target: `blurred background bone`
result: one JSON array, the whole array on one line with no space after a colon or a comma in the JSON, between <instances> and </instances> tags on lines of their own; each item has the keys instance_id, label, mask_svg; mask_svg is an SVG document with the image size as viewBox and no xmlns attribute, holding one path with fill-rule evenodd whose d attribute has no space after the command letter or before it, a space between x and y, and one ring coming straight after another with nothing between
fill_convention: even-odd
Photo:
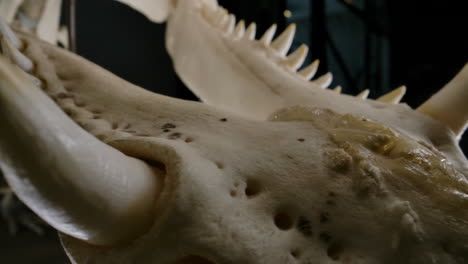
<instances>
[{"instance_id":1,"label":"blurred background bone","mask_svg":"<svg viewBox=\"0 0 468 264\"><path fill-rule=\"evenodd\" d=\"M62 4L62 0L0 0L0 16L8 23L21 30L35 35L39 38L55 45L59 43L64 47L68 47L68 29L60 24Z\"/></svg>"}]
</instances>

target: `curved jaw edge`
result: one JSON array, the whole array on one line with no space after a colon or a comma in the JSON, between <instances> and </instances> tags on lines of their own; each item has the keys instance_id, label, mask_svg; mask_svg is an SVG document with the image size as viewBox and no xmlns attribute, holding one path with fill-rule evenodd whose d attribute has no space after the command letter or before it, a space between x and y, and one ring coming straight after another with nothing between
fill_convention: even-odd
<instances>
[{"instance_id":1,"label":"curved jaw edge","mask_svg":"<svg viewBox=\"0 0 468 264\"><path fill-rule=\"evenodd\" d=\"M30 76L8 61L5 57L0 55L0 122L2 126L0 133L0 165L8 182L17 195L36 213L55 228L61 232L94 245L112 245L126 242L139 236L149 229L153 219L153 208L157 194L159 177L163 172L137 159L132 158L101 142L76 124L44 93L34 85Z\"/></svg>"}]
</instances>

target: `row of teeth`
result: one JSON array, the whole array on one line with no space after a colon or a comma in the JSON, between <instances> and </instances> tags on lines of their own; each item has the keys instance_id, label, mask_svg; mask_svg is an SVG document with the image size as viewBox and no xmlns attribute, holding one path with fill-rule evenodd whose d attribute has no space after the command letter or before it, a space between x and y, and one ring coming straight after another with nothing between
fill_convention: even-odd
<instances>
[{"instance_id":1,"label":"row of teeth","mask_svg":"<svg viewBox=\"0 0 468 264\"><path fill-rule=\"evenodd\" d=\"M294 23L288 27L273 41L273 37L276 31L276 25L274 24L268 29L258 41L266 46L276 51L284 58L284 63L295 71L303 64L308 52L308 47L304 44L300 46L297 50L286 56L287 53L291 46L294 36L296 27ZM245 38L254 41L256 33L256 24L252 23L245 29L245 23L242 19L235 25L236 19L234 15L230 14L223 8L219 8L215 11L205 12L205 15L212 24L223 30L224 33L232 35L236 38ZM10 59L11 61L26 72L31 73L34 67L34 63L19 50L22 48L22 43L8 25L4 22L0 22L0 44L3 55ZM399 103L406 91L406 86L402 86L376 99L378 101L390 103ZM306 80L311 80L317 71L319 64L319 60L316 60L308 66L297 72L297 75ZM312 81L316 85L324 89L328 87L332 81L332 74L328 73ZM355 96L362 99L366 99L369 94L369 90L367 89ZM40 81L32 75L29 75L37 85L40 85ZM339 86L333 90L338 93L341 93L342 88Z\"/></svg>"},{"instance_id":2,"label":"row of teeth","mask_svg":"<svg viewBox=\"0 0 468 264\"><path fill-rule=\"evenodd\" d=\"M261 43L266 47L271 49L282 57L282 64L291 70L297 73L296 75L305 80L309 81L315 76L319 66L319 60L315 60L309 65L298 71L297 71L303 64L307 56L309 49L307 45L303 44L293 52L287 55L293 42L296 30L296 24L290 24L283 32L273 39L277 29L277 25L273 23L258 40L255 39L256 33L256 25L253 21L246 29L246 24L244 20L239 20L236 25L236 19L235 15L229 13L225 8L219 7L215 9L211 7L205 6L202 10L202 14L211 25L221 31L224 35L232 37L234 39L246 39L252 41L257 41ZM401 86L375 100L377 101L396 104L400 102L406 91L406 86ZM323 89L328 88L332 82L333 78L332 74L329 72L311 81L311 82ZM367 99L370 91L367 89L355 96L358 98ZM341 94L342 87L338 86L332 90Z\"/></svg>"}]
</instances>

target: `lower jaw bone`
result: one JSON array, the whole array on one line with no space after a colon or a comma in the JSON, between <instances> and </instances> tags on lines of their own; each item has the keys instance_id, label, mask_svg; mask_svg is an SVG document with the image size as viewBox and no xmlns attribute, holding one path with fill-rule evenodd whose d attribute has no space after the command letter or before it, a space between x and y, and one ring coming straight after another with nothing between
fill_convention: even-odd
<instances>
[{"instance_id":1,"label":"lower jaw bone","mask_svg":"<svg viewBox=\"0 0 468 264\"><path fill-rule=\"evenodd\" d=\"M31 77L12 64L4 57L0 55L0 122L3 126L0 130L0 165L9 184L22 201L52 226L63 233L95 245L112 245L133 239L147 230L153 221L152 211L157 191L159 170L137 159L132 158L101 142L78 126L47 96L33 83Z\"/></svg>"}]
</instances>

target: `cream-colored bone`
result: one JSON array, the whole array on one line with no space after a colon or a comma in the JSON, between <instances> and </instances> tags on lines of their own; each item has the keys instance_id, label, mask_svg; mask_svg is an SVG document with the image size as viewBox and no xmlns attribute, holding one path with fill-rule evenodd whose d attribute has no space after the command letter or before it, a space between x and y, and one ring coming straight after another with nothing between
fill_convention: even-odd
<instances>
[{"instance_id":1,"label":"cream-colored bone","mask_svg":"<svg viewBox=\"0 0 468 264\"><path fill-rule=\"evenodd\" d=\"M323 75L312 81L312 82L318 86L323 89L328 88L331 83L332 83L333 79L333 76L330 72Z\"/></svg>"},{"instance_id":2,"label":"cream-colored bone","mask_svg":"<svg viewBox=\"0 0 468 264\"><path fill-rule=\"evenodd\" d=\"M338 103L358 107L361 100L327 91L336 101L322 102L328 107L293 106L277 111L267 120L254 120L224 111L210 105L178 100L154 94L134 86L85 60L60 49L24 36L25 47L24 54L36 64L35 76L43 81L43 91L31 85L29 76L5 60L0 60L0 109L0 117L5 129L0 130L1 164L6 170L8 179L23 199L41 215L50 215L57 211L55 205L61 205L60 217L76 214L77 220L102 223L102 212L90 214L86 210L91 202L96 206L102 203L95 193L113 196L113 185L103 187L102 181L125 174L120 166L131 167L128 156L143 159L166 172L160 191L155 194L155 205L145 209L154 216L154 220L140 236L133 233L134 240L114 246L100 247L66 235L62 235L63 244L73 262L78 264L153 263L194 263L197 259L209 263L281 263L311 261L322 263L345 261L367 263L426 263L430 261L447 264L465 261L467 229L465 208L468 189L466 159L457 149L452 133L430 118L401 106L377 102L369 103L356 114L343 114L324 108L341 109ZM62 195L80 183L87 187L80 196L72 200L54 200L53 194ZM112 221L120 229L144 228L145 224L130 222L120 225L125 219L114 215ZM395 120L407 117L417 128L399 127ZM127 177L127 188L142 188L143 181ZM103 154L103 145L90 134L112 146L109 151L119 157ZM81 235L87 226L73 221L69 226ZM23 170L41 173L22 182ZM44 179L55 188L40 192ZM426 132L435 132L438 138L428 141ZM69 176L58 177L44 172L64 172ZM13 135L27 143L23 145L11 140ZM309 89L309 93L316 94L327 90ZM119 199L109 204L120 209ZM373 114L381 120L377 121L368 118ZM61 218L48 217L49 223ZM24 156L25 148L32 157ZM378 112L366 114L365 109ZM63 143L64 139L76 148ZM73 123L81 125L89 134ZM293 92L298 87L288 86ZM71 117L66 117L59 107Z\"/></svg>"},{"instance_id":3,"label":"cream-colored bone","mask_svg":"<svg viewBox=\"0 0 468 264\"><path fill-rule=\"evenodd\" d=\"M387 103L391 103L395 104L400 102L406 92L406 86L400 86L394 90L376 99L378 101Z\"/></svg>"},{"instance_id":4,"label":"cream-colored bone","mask_svg":"<svg viewBox=\"0 0 468 264\"><path fill-rule=\"evenodd\" d=\"M16 14L19 7L24 1L25 0L1 0L0 3L0 17L4 19L7 23L11 23L14 19Z\"/></svg>"},{"instance_id":5,"label":"cream-colored bone","mask_svg":"<svg viewBox=\"0 0 468 264\"><path fill-rule=\"evenodd\" d=\"M20 48L22 45L21 41L18 38L13 32L9 26L4 22L0 16L0 33L4 39L5 38L8 39L12 44L15 48Z\"/></svg>"},{"instance_id":6,"label":"cream-colored bone","mask_svg":"<svg viewBox=\"0 0 468 264\"><path fill-rule=\"evenodd\" d=\"M259 42L265 45L265 46L269 46L270 45L273 38L275 34L277 27L277 26L278 25L274 24L267 29L260 39Z\"/></svg>"},{"instance_id":7,"label":"cream-colored bone","mask_svg":"<svg viewBox=\"0 0 468 264\"><path fill-rule=\"evenodd\" d=\"M320 62L317 58L315 61L314 61L308 66L298 72L298 74L304 78L306 80L311 80L315 75L318 69Z\"/></svg>"},{"instance_id":8,"label":"cream-colored bone","mask_svg":"<svg viewBox=\"0 0 468 264\"><path fill-rule=\"evenodd\" d=\"M337 86L332 90L339 94L342 92L342 87L341 86Z\"/></svg>"},{"instance_id":9,"label":"cream-colored bone","mask_svg":"<svg viewBox=\"0 0 468 264\"><path fill-rule=\"evenodd\" d=\"M2 167L10 168L9 161L14 160L31 169L35 160L44 161L47 153L56 154L62 147L53 148L48 140L59 138L72 120L106 143L130 156L144 160L166 171L162 188L151 211L155 216L151 227L132 241L115 246L99 247L62 234L62 242L74 264L136 263L140 264L209 263L341 263L438 263L451 264L467 262L468 217L466 212L468 188L466 159L459 150L453 134L443 124L400 104L396 105L340 95L331 90L311 89L317 87L283 65L285 57L259 42L249 42L248 38L236 39L234 34L224 34L216 23L193 19L198 14L197 0L179 0L179 4L194 7L176 15L185 15L185 22L171 28L189 35L197 54L184 53L185 43L173 32L168 31L168 46L185 78L198 89L205 73L226 83L211 90L217 81L206 80L207 97L226 92L225 88L237 88L230 101L214 101L229 104L238 99L249 100L248 92L243 95L244 84L250 89L252 100L246 110L234 107L232 114L210 105L184 101L156 95L129 84L87 61L62 50L27 37L25 55L37 65L34 75L43 81L44 91L15 82L7 87L31 93L23 99L6 92L7 104L0 104L0 108L15 109L15 102L27 101L26 105L19 106L26 120L17 120L18 114L0 115L7 127L16 124L34 126L33 132L49 132L37 141L45 150L43 156L34 155L27 161L15 152L18 145L1 139L11 139L11 129L0 130L1 159ZM53 108L58 106L70 115L70 119L41 119L39 110ZM39 204L48 195L25 191L22 197ZM266 111L253 111L251 103L255 103L270 110L283 107L265 120ZM9 170L10 182L14 182L21 170L17 167ZM30 129L19 129L15 136L28 139ZM39 211L47 215L55 208L46 203ZM19 69L0 59L0 69ZM194 73L189 66L202 64L207 68ZM99 188L84 174L84 184L92 188ZM29 76L17 79L16 73L5 75L15 80L28 81ZM29 183L20 181L16 189L27 190ZM77 149L75 161L88 158ZM74 201L78 208L93 197ZM82 148L101 150L99 142ZM84 131L75 126L80 132L70 133L82 139ZM66 206L63 211L68 214L77 210ZM25 146L28 150L37 148L35 143ZM48 111L55 118L60 111ZM71 224L77 230L82 230L83 226ZM56 100L56 106L44 94ZM74 171L66 171L71 175L79 175ZM252 48L250 53L240 48ZM0 80L0 100L3 91ZM237 47L232 40L242 44ZM1 80L11 80L0 75Z\"/></svg>"},{"instance_id":10,"label":"cream-colored bone","mask_svg":"<svg viewBox=\"0 0 468 264\"><path fill-rule=\"evenodd\" d=\"M249 39L247 40L251 40L255 39L256 33L256 24L257 23L253 22L247 27L245 34L244 33L244 38Z\"/></svg>"},{"instance_id":11,"label":"cream-colored bone","mask_svg":"<svg viewBox=\"0 0 468 264\"><path fill-rule=\"evenodd\" d=\"M468 95L468 64L466 64L460 72L446 85L437 93L418 108L418 111L428 115L437 120L441 121L453 130L458 135L459 139L466 129L468 122L468 105L467 101Z\"/></svg>"},{"instance_id":12,"label":"cream-colored bone","mask_svg":"<svg viewBox=\"0 0 468 264\"><path fill-rule=\"evenodd\" d=\"M290 48L294 39L294 37L296 30L296 24L292 23L294 24L290 24L275 40L272 41L270 46L275 50L282 56L286 55Z\"/></svg>"},{"instance_id":13,"label":"cream-colored bone","mask_svg":"<svg viewBox=\"0 0 468 264\"><path fill-rule=\"evenodd\" d=\"M240 38L244 36L245 32L245 22L244 20L240 20L237 24L234 31L234 37L236 38Z\"/></svg>"},{"instance_id":14,"label":"cream-colored bone","mask_svg":"<svg viewBox=\"0 0 468 264\"><path fill-rule=\"evenodd\" d=\"M47 0L45 3L37 25L36 33L39 38L44 40L50 43L55 44L57 43L60 26L60 19L62 3L62 0ZM35 4L35 0L31 1L31 5Z\"/></svg>"},{"instance_id":15,"label":"cream-colored bone","mask_svg":"<svg viewBox=\"0 0 468 264\"><path fill-rule=\"evenodd\" d=\"M21 53L8 38L4 36L0 36L0 44L2 48L3 54L8 58L15 64L22 69L27 72L29 72L33 69L33 65L32 61Z\"/></svg>"},{"instance_id":16,"label":"cream-colored bone","mask_svg":"<svg viewBox=\"0 0 468 264\"><path fill-rule=\"evenodd\" d=\"M355 96L358 98L363 99L367 99L370 92L369 89L366 89L364 90L357 95Z\"/></svg>"},{"instance_id":17,"label":"cream-colored bone","mask_svg":"<svg viewBox=\"0 0 468 264\"><path fill-rule=\"evenodd\" d=\"M230 35L226 35L209 20L221 7L206 7L202 1L179 0L177 7L172 12L167 24L166 45L176 71L184 83L205 103L222 108L250 119L265 120L272 112L289 106L300 105L326 108L331 107L339 113L349 113L366 116L400 130L431 144L443 137L449 137L447 128L438 122L432 122L404 104L392 104L371 100L362 100L361 97L366 97L367 91L357 97L334 93L328 89L319 89L328 85L331 81L330 74L311 81L307 80L316 71L317 61L296 73L284 65L285 57L270 45L276 26L270 27L259 40L237 39ZM288 46L295 26L291 27L275 40L288 45L277 45L283 53Z\"/></svg>"},{"instance_id":18,"label":"cream-colored bone","mask_svg":"<svg viewBox=\"0 0 468 264\"><path fill-rule=\"evenodd\" d=\"M29 32L50 43L57 44L58 39L62 0L0 0L0 15L8 24L12 24L27 32Z\"/></svg>"},{"instance_id":19,"label":"cream-colored bone","mask_svg":"<svg viewBox=\"0 0 468 264\"><path fill-rule=\"evenodd\" d=\"M303 44L293 52L289 55L287 57L285 61L286 65L290 67L293 71L296 71L304 62L307 56L308 50L308 46L304 44Z\"/></svg>"},{"instance_id":20,"label":"cream-colored bone","mask_svg":"<svg viewBox=\"0 0 468 264\"><path fill-rule=\"evenodd\" d=\"M153 220L152 210L156 195L157 176L152 168L141 161L127 156L101 142L83 130L67 117L63 111L32 82L30 77L0 55L0 120L2 127L0 134L0 165L9 184L16 194L35 212L55 228L61 232L96 245L111 245L132 239L146 231Z\"/></svg>"}]
</instances>

